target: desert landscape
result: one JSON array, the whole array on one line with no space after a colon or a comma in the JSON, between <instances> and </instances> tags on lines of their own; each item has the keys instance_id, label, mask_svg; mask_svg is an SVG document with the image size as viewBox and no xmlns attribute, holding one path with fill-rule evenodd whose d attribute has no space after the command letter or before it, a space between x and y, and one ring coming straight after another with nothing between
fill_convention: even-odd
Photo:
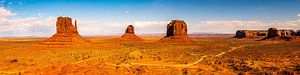
<instances>
[{"instance_id":1,"label":"desert landscape","mask_svg":"<svg viewBox=\"0 0 300 75\"><path fill-rule=\"evenodd\" d=\"M214 74L218 75L253 74L299 74L300 68L300 50L300 44L297 38L290 40L280 39L282 36L274 36L270 37L274 28L270 28L267 32L266 38L273 38L275 39L266 40L260 37L244 38L235 38L234 35L221 35L217 36L212 34L204 37L200 35L191 37L187 34L188 29L186 28L187 24L182 20L172 20L167 26L167 32L166 36L156 37L149 37L141 38L134 34L134 29L133 25L129 25L125 32L125 34L120 37L113 37L109 38L105 37L82 37L78 34L76 22L74 26L72 23L72 19L68 17L58 17L56 24L56 34L49 38L1 38L1 53L0 51L1 63L0 74L39 74L46 75L85 74L90 75L103 74L107 75L114 74L130 75L134 74L138 74L146 75L150 74L159 75L172 75L176 74L183 75L195 75L200 74L209 75ZM265 40L254 40L259 38ZM300 36L291 36L295 38Z\"/></svg>"},{"instance_id":2,"label":"desert landscape","mask_svg":"<svg viewBox=\"0 0 300 75\"><path fill-rule=\"evenodd\" d=\"M113 0L109 1L99 0L45 0L41 1L37 0L0 0L0 75L300 75L300 9L298 9L299 1L285 1L275 0L271 1L249 0L234 0L230 1L218 0L135 0Z\"/></svg>"}]
</instances>

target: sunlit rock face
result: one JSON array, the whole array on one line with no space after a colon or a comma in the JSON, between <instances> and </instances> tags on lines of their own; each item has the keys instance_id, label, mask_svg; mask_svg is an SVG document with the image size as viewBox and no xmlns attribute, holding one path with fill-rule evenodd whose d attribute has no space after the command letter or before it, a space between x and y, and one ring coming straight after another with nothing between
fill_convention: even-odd
<instances>
[{"instance_id":1,"label":"sunlit rock face","mask_svg":"<svg viewBox=\"0 0 300 75\"><path fill-rule=\"evenodd\" d=\"M176 43L187 42L191 42L192 40L188 37L187 33L188 29L187 28L187 24L183 21L185 20L172 20L167 26L167 32L165 37L160 40L162 42L172 42Z\"/></svg>"},{"instance_id":2,"label":"sunlit rock face","mask_svg":"<svg viewBox=\"0 0 300 75\"><path fill-rule=\"evenodd\" d=\"M58 17L57 20L56 24L56 28L57 32L51 37L45 41L40 43L40 44L47 45L68 45L81 44L85 44L89 42L89 40L87 40L81 37L78 33L76 21L75 19L75 25L72 24L72 19L68 17Z\"/></svg>"},{"instance_id":3,"label":"sunlit rock face","mask_svg":"<svg viewBox=\"0 0 300 75\"><path fill-rule=\"evenodd\" d=\"M57 20L56 25L57 33L72 34L78 34L76 22L75 20L75 26L73 26L72 21L72 19L68 17L58 17Z\"/></svg>"},{"instance_id":4,"label":"sunlit rock face","mask_svg":"<svg viewBox=\"0 0 300 75\"><path fill-rule=\"evenodd\" d=\"M266 30L237 30L235 36L233 37L238 38L250 38L263 37L267 36L268 31Z\"/></svg>"}]
</instances>

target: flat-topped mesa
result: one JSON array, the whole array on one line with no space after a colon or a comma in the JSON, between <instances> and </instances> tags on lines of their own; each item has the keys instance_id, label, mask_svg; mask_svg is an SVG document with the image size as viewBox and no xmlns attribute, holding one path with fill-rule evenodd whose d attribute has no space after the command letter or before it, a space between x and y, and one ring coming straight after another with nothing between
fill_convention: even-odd
<instances>
[{"instance_id":1,"label":"flat-topped mesa","mask_svg":"<svg viewBox=\"0 0 300 75\"><path fill-rule=\"evenodd\" d=\"M165 37L160 40L162 42L172 42L177 43L188 42L192 42L192 39L189 38L187 34L187 24L183 21L185 20L172 20L167 26L167 32Z\"/></svg>"},{"instance_id":2,"label":"flat-topped mesa","mask_svg":"<svg viewBox=\"0 0 300 75\"><path fill-rule=\"evenodd\" d=\"M275 28L271 28L268 30L238 30L235 35L234 37L237 38L263 38L269 36L269 37L272 36L278 36L282 37L284 36L288 37L291 36L295 36L296 34L297 33L293 30L279 30Z\"/></svg>"},{"instance_id":3,"label":"flat-topped mesa","mask_svg":"<svg viewBox=\"0 0 300 75\"><path fill-rule=\"evenodd\" d=\"M126 41L142 41L142 39L136 35L135 36L134 30L134 26L133 25L129 25L126 29L125 32L126 33L121 36L121 40Z\"/></svg>"},{"instance_id":4,"label":"flat-topped mesa","mask_svg":"<svg viewBox=\"0 0 300 75\"><path fill-rule=\"evenodd\" d=\"M279 30L276 28L269 28L268 31L267 36L264 38L260 40L288 40L286 41L290 40L295 39L294 37L296 33L294 30Z\"/></svg>"},{"instance_id":5,"label":"flat-topped mesa","mask_svg":"<svg viewBox=\"0 0 300 75\"><path fill-rule=\"evenodd\" d=\"M78 34L77 27L77 23L76 23L77 21L75 20L75 25L72 24L72 19L68 17L58 17L57 19L56 26L56 30L57 30L56 34L55 34L51 37L45 41L40 43L40 44L47 45L68 45L81 44L89 42L90 41L83 38Z\"/></svg>"},{"instance_id":6,"label":"flat-topped mesa","mask_svg":"<svg viewBox=\"0 0 300 75\"><path fill-rule=\"evenodd\" d=\"M238 38L249 38L260 37L264 36L263 37L267 36L268 31L266 30L239 30L235 33L237 34L233 37Z\"/></svg>"}]
</instances>

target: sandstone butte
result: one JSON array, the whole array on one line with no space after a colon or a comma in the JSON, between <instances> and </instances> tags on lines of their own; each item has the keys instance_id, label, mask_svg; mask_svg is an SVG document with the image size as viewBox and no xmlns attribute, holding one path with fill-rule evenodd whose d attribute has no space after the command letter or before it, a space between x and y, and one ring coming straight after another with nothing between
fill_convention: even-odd
<instances>
[{"instance_id":1,"label":"sandstone butte","mask_svg":"<svg viewBox=\"0 0 300 75\"><path fill-rule=\"evenodd\" d=\"M129 25L126 29L125 32L126 33L122 35L121 38L122 41L142 41L142 39L136 35L135 36L134 26L133 25Z\"/></svg>"},{"instance_id":2,"label":"sandstone butte","mask_svg":"<svg viewBox=\"0 0 300 75\"><path fill-rule=\"evenodd\" d=\"M72 24L72 19L68 17L59 17L57 18L56 27L56 31L57 31L53 36L46 40L40 43L40 44L45 45L59 45L57 46L65 45L69 45L82 44L86 44L90 42L89 40L85 39L79 35L77 28L77 24L75 19L75 25Z\"/></svg>"},{"instance_id":3,"label":"sandstone butte","mask_svg":"<svg viewBox=\"0 0 300 75\"><path fill-rule=\"evenodd\" d=\"M166 36L159 40L162 42L165 42L178 43L192 42L193 41L189 36L188 38L187 31L188 33L187 24L183 21L185 20L172 20L167 26L167 31Z\"/></svg>"}]
</instances>

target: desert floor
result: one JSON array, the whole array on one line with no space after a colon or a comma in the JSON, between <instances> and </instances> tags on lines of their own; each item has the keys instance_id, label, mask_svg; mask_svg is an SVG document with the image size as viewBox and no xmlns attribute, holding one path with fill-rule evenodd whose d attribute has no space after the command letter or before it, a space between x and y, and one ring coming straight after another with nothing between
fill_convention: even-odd
<instances>
[{"instance_id":1,"label":"desert floor","mask_svg":"<svg viewBox=\"0 0 300 75\"><path fill-rule=\"evenodd\" d=\"M221 75L236 74L297 74L300 70L300 42L276 41L256 41L252 39L235 39L228 36L222 37L192 37L195 42L193 43L178 44L170 43L164 43L158 42L159 37L153 37L143 38L144 42L123 42L119 41L114 38L94 37L85 38L90 40L92 44L84 45L79 45L66 47L52 46L40 46L37 44L47 38L0 38L0 74L8 75L23 74L28 74L57 75L55 74L63 75L68 74L72 75L76 74L80 75L87 74L87 75L94 74L100 74L105 75L109 74L118 75L130 75L134 74L151 75L189 75L202 74L204 75L211 74Z\"/></svg>"}]
</instances>

